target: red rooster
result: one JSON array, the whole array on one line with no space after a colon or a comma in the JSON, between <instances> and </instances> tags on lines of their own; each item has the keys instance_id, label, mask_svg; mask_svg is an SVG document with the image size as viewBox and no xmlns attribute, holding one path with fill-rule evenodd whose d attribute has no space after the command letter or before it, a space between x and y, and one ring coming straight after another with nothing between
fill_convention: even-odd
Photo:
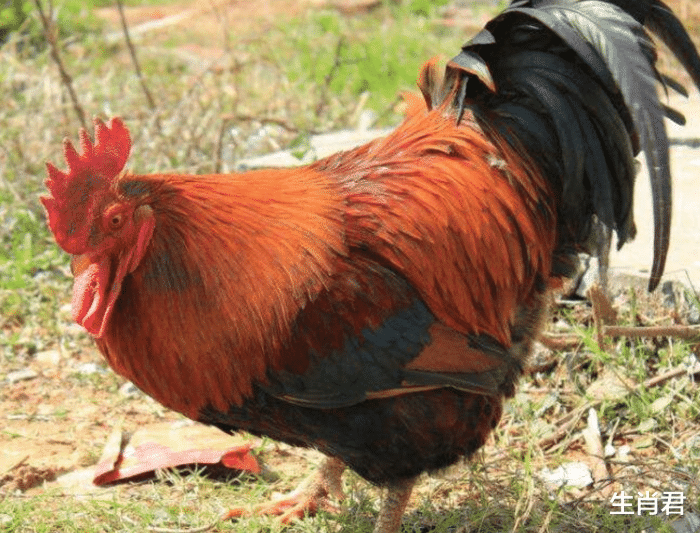
<instances>
[{"instance_id":1,"label":"red rooster","mask_svg":"<svg viewBox=\"0 0 700 533\"><path fill-rule=\"evenodd\" d=\"M660 36L700 86L700 58L678 19L659 0L519 0L492 21L448 65L443 80L430 62L418 80L426 103L412 101L406 120L388 137L300 168L227 175L134 174L124 169L132 144L123 121L95 122L95 142L80 132L81 154L65 141L66 173L48 164L48 197L42 198L56 242L74 258L73 318L91 333L112 368L169 408L228 432L240 430L323 451L329 458L306 488L256 511L282 514L285 520L331 506L330 496L341 497L340 477L346 465L386 490L375 532L396 532L417 475L450 465L481 447L501 416L503 398L511 397L541 323L548 289L574 270L576 253L587 248L595 219L617 231L620 245L634 235L632 208L635 154L645 151L653 187L656 234L650 289L656 286L663 271L669 236L670 178L664 117L683 118L658 102L656 81L681 92L679 84L655 72L655 49L643 26Z\"/></svg>"}]
</instances>

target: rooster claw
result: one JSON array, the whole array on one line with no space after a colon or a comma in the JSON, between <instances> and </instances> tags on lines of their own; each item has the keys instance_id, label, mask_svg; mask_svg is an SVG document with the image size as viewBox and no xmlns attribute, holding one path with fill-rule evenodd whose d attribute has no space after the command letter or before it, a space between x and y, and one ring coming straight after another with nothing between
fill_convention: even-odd
<instances>
[{"instance_id":1,"label":"rooster claw","mask_svg":"<svg viewBox=\"0 0 700 533\"><path fill-rule=\"evenodd\" d=\"M223 515L222 519L235 519L253 516L279 516L279 521L283 524L289 524L302 519L308 516L315 516L319 510L325 511L331 513L340 513L340 507L330 502L327 497L314 497L310 495L298 495L295 491L278 500L256 506L253 510L242 508L233 508Z\"/></svg>"},{"instance_id":2,"label":"rooster claw","mask_svg":"<svg viewBox=\"0 0 700 533\"><path fill-rule=\"evenodd\" d=\"M277 500L255 506L252 510L244 508L233 508L226 512L220 519L224 520L255 516L279 516L279 521L283 524L289 524L308 516L315 516L319 510L335 514L340 513L340 507L331 502L330 496L340 500L344 499L345 495L342 490L341 481L342 472L345 468L344 463L334 458L328 458L317 471L300 484L298 488Z\"/></svg>"}]
</instances>

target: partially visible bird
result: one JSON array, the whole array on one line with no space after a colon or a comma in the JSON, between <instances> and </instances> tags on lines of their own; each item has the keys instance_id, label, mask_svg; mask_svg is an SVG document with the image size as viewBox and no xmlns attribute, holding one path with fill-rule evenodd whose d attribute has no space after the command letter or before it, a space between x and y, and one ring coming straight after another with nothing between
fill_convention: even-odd
<instances>
[{"instance_id":1,"label":"partially visible bird","mask_svg":"<svg viewBox=\"0 0 700 533\"><path fill-rule=\"evenodd\" d=\"M645 152L652 182L656 231L650 289L662 276L670 231L670 174L664 116L680 121L680 115L659 103L656 82L681 92L681 86L655 71L656 50L643 26L660 36L700 87L700 58L680 22L660 0L519 0L494 19L448 64L443 78L429 61L418 80L425 101L410 99L407 119L387 137L300 168L226 175L136 174L124 169L132 145L122 120L95 123L95 144L83 129L80 154L68 140L64 146L67 172L48 164L48 197L41 198L58 244L74 258L73 318L91 333L111 367L167 407L230 432L242 429L295 445L316 447L330 458L304 489L256 511L283 514L285 521L322 508L332 508L331 497L342 497L340 477L346 465L386 491L374 531L396 533L417 476L467 458L482 446L501 417L503 399L512 396L542 322L548 290L574 271L577 253L588 248L595 218L616 232L620 246L634 235L632 204L636 153Z\"/></svg>"}]
</instances>

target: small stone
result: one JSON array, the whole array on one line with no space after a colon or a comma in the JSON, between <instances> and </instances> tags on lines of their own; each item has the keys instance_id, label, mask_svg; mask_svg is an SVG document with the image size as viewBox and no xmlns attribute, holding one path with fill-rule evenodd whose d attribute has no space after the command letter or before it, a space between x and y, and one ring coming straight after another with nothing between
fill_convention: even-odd
<instances>
[{"instance_id":1,"label":"small stone","mask_svg":"<svg viewBox=\"0 0 700 533\"><path fill-rule=\"evenodd\" d=\"M39 374L35 371L31 369L27 368L21 370L10 372L7 374L6 378L9 383L17 383L15 382L30 380L36 378Z\"/></svg>"},{"instance_id":2,"label":"small stone","mask_svg":"<svg viewBox=\"0 0 700 533\"><path fill-rule=\"evenodd\" d=\"M58 365L60 361L61 357L59 350L44 350L46 351L36 352L35 357L36 362L43 366L48 367L54 367Z\"/></svg>"},{"instance_id":3,"label":"small stone","mask_svg":"<svg viewBox=\"0 0 700 533\"><path fill-rule=\"evenodd\" d=\"M699 325L700 323L700 308L699 310L695 305L691 306L688 313L687 320L690 325Z\"/></svg>"},{"instance_id":4,"label":"small stone","mask_svg":"<svg viewBox=\"0 0 700 533\"><path fill-rule=\"evenodd\" d=\"M579 462L568 462L551 471L546 468L541 471L540 476L549 489L554 490L560 487L565 486L579 488L583 488L592 484L593 480L590 469L585 463Z\"/></svg>"},{"instance_id":5,"label":"small stone","mask_svg":"<svg viewBox=\"0 0 700 533\"><path fill-rule=\"evenodd\" d=\"M640 422L639 427L638 425L637 431L642 434L652 431L657 425L657 421L652 418L646 418Z\"/></svg>"},{"instance_id":6,"label":"small stone","mask_svg":"<svg viewBox=\"0 0 700 533\"><path fill-rule=\"evenodd\" d=\"M141 392L134 384L130 382L125 382L119 389L119 395L126 397L131 398L135 397L141 394Z\"/></svg>"},{"instance_id":7,"label":"small stone","mask_svg":"<svg viewBox=\"0 0 700 533\"><path fill-rule=\"evenodd\" d=\"M674 532L675 533L697 533L700 529L700 515L691 512L685 514L683 517L670 523L670 525Z\"/></svg>"},{"instance_id":8,"label":"small stone","mask_svg":"<svg viewBox=\"0 0 700 533\"><path fill-rule=\"evenodd\" d=\"M632 450L630 446L626 444L624 444L617 449L616 453L616 457L618 461L623 462L628 462L630 457L629 457Z\"/></svg>"},{"instance_id":9,"label":"small stone","mask_svg":"<svg viewBox=\"0 0 700 533\"><path fill-rule=\"evenodd\" d=\"M105 369L101 367L95 363L83 363L76 368L77 373L84 375L99 374L105 373Z\"/></svg>"},{"instance_id":10,"label":"small stone","mask_svg":"<svg viewBox=\"0 0 700 533\"><path fill-rule=\"evenodd\" d=\"M606 443L604 447L604 455L606 458L609 457L614 457L617 452L616 448L610 443Z\"/></svg>"}]
</instances>

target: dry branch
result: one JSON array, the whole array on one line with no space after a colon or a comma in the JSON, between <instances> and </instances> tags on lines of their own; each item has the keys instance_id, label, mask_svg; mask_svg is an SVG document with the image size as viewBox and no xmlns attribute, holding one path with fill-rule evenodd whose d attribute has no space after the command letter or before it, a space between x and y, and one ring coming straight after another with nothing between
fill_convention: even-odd
<instances>
[{"instance_id":1,"label":"dry branch","mask_svg":"<svg viewBox=\"0 0 700 533\"><path fill-rule=\"evenodd\" d=\"M589 409L594 408L602 403L604 399L595 399L597 400L588 401L559 418L553 425L558 428L556 431L542 438L538 443L539 447L546 449L553 446L570 433L581 418ZM633 393L659 385L668 380L686 374L700 374L700 363L696 363L693 367L682 365L645 381L629 389L629 393Z\"/></svg>"},{"instance_id":2,"label":"dry branch","mask_svg":"<svg viewBox=\"0 0 700 533\"><path fill-rule=\"evenodd\" d=\"M673 325L671 326L644 326L640 327L630 326L602 326L603 335L610 337L622 336L631 337L673 337L688 340L692 340L700 338L700 326Z\"/></svg>"},{"instance_id":3,"label":"dry branch","mask_svg":"<svg viewBox=\"0 0 700 533\"><path fill-rule=\"evenodd\" d=\"M591 301L593 310L593 316L597 334L597 342L600 349L604 351L605 345L603 331L605 325L615 324L618 315L612 306L608 297L605 291L601 286L595 284L590 287L588 292L588 296Z\"/></svg>"},{"instance_id":4,"label":"dry branch","mask_svg":"<svg viewBox=\"0 0 700 533\"><path fill-rule=\"evenodd\" d=\"M84 129L88 128L85 113L79 102L73 86L73 82L72 77L68 74L61 57L57 41L57 30L52 21L53 15L53 10L50 5L48 14L44 10L41 0L34 0L43 26L45 36L49 45L52 58L58 67L61 79L68 91L73 104L74 109Z\"/></svg>"},{"instance_id":5,"label":"dry branch","mask_svg":"<svg viewBox=\"0 0 700 533\"><path fill-rule=\"evenodd\" d=\"M156 105L151 93L147 86L141 70L140 64L138 60L134 46L131 40L125 15L122 0L117 0L117 5L124 34L126 43L129 50L133 65L141 86L150 108L154 111L156 110ZM156 125L160 130L160 126L156 115Z\"/></svg>"},{"instance_id":6,"label":"dry branch","mask_svg":"<svg viewBox=\"0 0 700 533\"><path fill-rule=\"evenodd\" d=\"M324 110L329 100L330 86L343 62L342 55L343 48L345 47L345 39L342 35L338 40L335 50L333 64L324 78L324 83L322 86L322 91L316 109L316 116L322 116Z\"/></svg>"}]
</instances>

